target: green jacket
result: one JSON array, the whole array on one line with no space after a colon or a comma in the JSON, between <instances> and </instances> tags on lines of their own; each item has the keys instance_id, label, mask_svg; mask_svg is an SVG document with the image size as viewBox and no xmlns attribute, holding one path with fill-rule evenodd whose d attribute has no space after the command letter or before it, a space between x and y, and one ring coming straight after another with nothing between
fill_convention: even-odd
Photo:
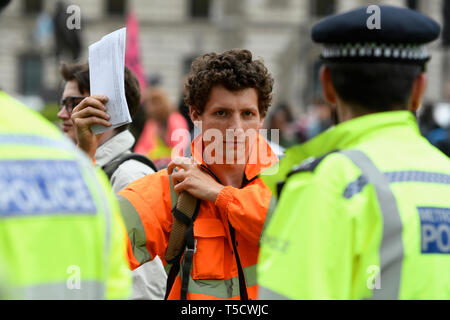
<instances>
[{"instance_id":1,"label":"green jacket","mask_svg":"<svg viewBox=\"0 0 450 320\"><path fill-rule=\"evenodd\" d=\"M0 91L0 274L0 278L8 280L0 282L0 298L37 299L117 299L130 297L131 282L130 273L126 260L125 235L117 203L105 175L95 170L93 164L66 138L52 125L41 116Z\"/></svg>"},{"instance_id":2,"label":"green jacket","mask_svg":"<svg viewBox=\"0 0 450 320\"><path fill-rule=\"evenodd\" d=\"M318 157L334 150L342 150L328 155L320 161L307 161L289 176L282 190L276 209L264 231L258 265L258 280L261 299L289 298L294 299L450 299L450 160L425 140L420 134L413 114L404 110L367 115L337 125L305 144L288 150L279 167L278 174L263 176L269 187L276 193L276 182L283 180L295 165L310 157Z\"/></svg>"}]
</instances>

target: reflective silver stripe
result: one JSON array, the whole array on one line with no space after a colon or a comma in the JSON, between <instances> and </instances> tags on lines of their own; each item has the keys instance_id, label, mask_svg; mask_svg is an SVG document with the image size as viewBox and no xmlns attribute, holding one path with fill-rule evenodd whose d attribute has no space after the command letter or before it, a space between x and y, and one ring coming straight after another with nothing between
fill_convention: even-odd
<instances>
[{"instance_id":1,"label":"reflective silver stripe","mask_svg":"<svg viewBox=\"0 0 450 320\"><path fill-rule=\"evenodd\" d=\"M343 195L346 199L350 199L355 195L361 192L363 189L368 183L367 179L364 175L360 175L356 180L349 183L345 189Z\"/></svg>"},{"instance_id":2,"label":"reflective silver stripe","mask_svg":"<svg viewBox=\"0 0 450 320\"><path fill-rule=\"evenodd\" d=\"M229 299L233 297L240 297L239 286L239 282L238 277L234 277L230 279L224 280L194 280L190 275L189 280L188 294L203 294L209 296L215 297L219 299Z\"/></svg>"},{"instance_id":3,"label":"reflective silver stripe","mask_svg":"<svg viewBox=\"0 0 450 320\"><path fill-rule=\"evenodd\" d=\"M238 276L225 280L194 280L190 275L189 282L188 293L201 294L214 297L221 299L229 299L233 297L240 297L239 284L239 280ZM246 279L247 287L252 287L250 286L256 285L256 265L255 265L244 268L243 269ZM180 277L182 277L182 271L180 268Z\"/></svg>"},{"instance_id":4,"label":"reflective silver stripe","mask_svg":"<svg viewBox=\"0 0 450 320\"><path fill-rule=\"evenodd\" d=\"M389 183L416 182L437 184L441 184L450 185L450 175L442 173L433 172L417 171L395 171L391 172L383 172ZM360 175L356 180L349 183L345 189L343 196L348 199L361 192L364 187L368 182L364 175Z\"/></svg>"},{"instance_id":5,"label":"reflective silver stripe","mask_svg":"<svg viewBox=\"0 0 450 320\"><path fill-rule=\"evenodd\" d=\"M395 198L390 188L388 180L384 174L380 172L369 158L362 152L358 150L346 150L339 152L348 157L356 166L360 168L361 172L374 187L378 200L379 205L383 218L383 232L379 255L380 259L380 272L381 288L373 291L372 299L398 299L401 279L402 263L404 252L402 238L402 232L403 226Z\"/></svg>"},{"instance_id":6,"label":"reflective silver stripe","mask_svg":"<svg viewBox=\"0 0 450 320\"><path fill-rule=\"evenodd\" d=\"M287 297L273 291L269 289L262 286L259 286L258 293L258 300L292 300Z\"/></svg>"},{"instance_id":7,"label":"reflective silver stripe","mask_svg":"<svg viewBox=\"0 0 450 320\"><path fill-rule=\"evenodd\" d=\"M51 283L39 284L18 288L14 294L18 299L33 300L98 300L105 299L105 286L103 283L95 281L81 281L77 287L70 288L66 282Z\"/></svg>"},{"instance_id":8,"label":"reflective silver stripe","mask_svg":"<svg viewBox=\"0 0 450 320\"><path fill-rule=\"evenodd\" d=\"M256 264L251 266L245 267L243 269L244 274L247 287L249 287L253 286L257 284L257 277L256 273L257 269L257 265Z\"/></svg>"},{"instance_id":9,"label":"reflective silver stripe","mask_svg":"<svg viewBox=\"0 0 450 320\"><path fill-rule=\"evenodd\" d=\"M152 260L150 253L147 248L147 241L145 229L138 213L132 204L125 198L123 196L117 195L123 220L132 246L134 256L139 263L142 264L148 261Z\"/></svg>"},{"instance_id":10,"label":"reflective silver stripe","mask_svg":"<svg viewBox=\"0 0 450 320\"><path fill-rule=\"evenodd\" d=\"M54 139L41 136L34 135L18 134L0 134L0 145L31 145L35 146L55 148L73 151L76 148L66 137L62 136L61 139Z\"/></svg>"},{"instance_id":11,"label":"reflective silver stripe","mask_svg":"<svg viewBox=\"0 0 450 320\"><path fill-rule=\"evenodd\" d=\"M272 195L271 198L267 212L262 230L260 237L260 243L265 230L276 208L277 201L276 197Z\"/></svg>"},{"instance_id":12,"label":"reflective silver stripe","mask_svg":"<svg viewBox=\"0 0 450 320\"><path fill-rule=\"evenodd\" d=\"M387 177L390 183L401 182L417 182L430 183L443 184L450 185L450 175L442 173L433 172L417 171L395 171L391 172L386 172L384 173Z\"/></svg>"}]
</instances>

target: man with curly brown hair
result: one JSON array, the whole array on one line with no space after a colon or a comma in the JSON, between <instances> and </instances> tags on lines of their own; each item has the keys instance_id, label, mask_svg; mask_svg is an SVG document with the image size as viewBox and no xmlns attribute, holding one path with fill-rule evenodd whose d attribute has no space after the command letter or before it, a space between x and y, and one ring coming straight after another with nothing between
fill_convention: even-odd
<instances>
[{"instance_id":1,"label":"man with curly brown hair","mask_svg":"<svg viewBox=\"0 0 450 320\"><path fill-rule=\"evenodd\" d=\"M193 62L191 72L185 84L186 93L185 100L190 110L190 117L202 132L192 142L192 158L174 158L168 168L135 181L119 193L122 211L129 238L128 252L131 269L145 268L145 264L157 256L165 257L173 222L172 212L180 193L186 192L198 199L198 209L193 226L193 265L186 268L185 258L181 257L182 270L170 272L166 297L172 299L256 299L256 264L259 248L259 239L271 202L272 194L257 175L278 161L265 140L258 133L271 102L273 79L262 62L254 59L250 51L234 49L220 54L210 53L202 55ZM167 273L177 264L164 262Z\"/></svg>"}]
</instances>

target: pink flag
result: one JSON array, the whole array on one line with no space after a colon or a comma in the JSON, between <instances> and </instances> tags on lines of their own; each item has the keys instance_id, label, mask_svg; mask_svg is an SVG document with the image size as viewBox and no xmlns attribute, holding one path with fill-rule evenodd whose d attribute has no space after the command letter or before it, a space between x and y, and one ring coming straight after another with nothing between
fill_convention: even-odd
<instances>
[{"instance_id":1,"label":"pink flag","mask_svg":"<svg viewBox=\"0 0 450 320\"><path fill-rule=\"evenodd\" d=\"M126 28L127 28L126 52L125 57L125 63L128 68L135 73L139 81L142 94L146 87L146 79L144 69L141 63L140 55L139 40L139 24L137 18L133 12L129 12L127 16Z\"/></svg>"}]
</instances>

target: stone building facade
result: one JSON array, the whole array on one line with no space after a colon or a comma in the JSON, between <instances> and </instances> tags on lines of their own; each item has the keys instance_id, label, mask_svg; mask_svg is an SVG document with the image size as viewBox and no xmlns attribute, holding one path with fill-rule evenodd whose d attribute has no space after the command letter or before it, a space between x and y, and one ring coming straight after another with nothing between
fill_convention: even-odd
<instances>
[{"instance_id":1,"label":"stone building facade","mask_svg":"<svg viewBox=\"0 0 450 320\"><path fill-rule=\"evenodd\" d=\"M363 5L378 4L407 5L405 0L368 1L364 0L95 0L66 0L65 5L77 5L81 11L81 36L83 47L80 61L87 61L88 45L98 40L104 35L125 25L125 12L130 9L136 14L140 24L140 48L143 65L147 75L159 75L163 86L169 93L174 104L180 99L183 77L189 68L191 58L212 50L217 52L237 47L250 49L255 56L263 58L275 79L274 104L285 100L296 108L304 109L310 102L317 90L316 64L320 48L310 41L310 31L315 22L326 14L345 11ZM38 94L48 100L54 100L60 81L58 70L59 61L54 54L54 41L50 38L36 42L36 36L38 13L43 11L53 16L56 0L14 0L0 16L0 87L6 91L16 95ZM447 72L442 68L444 53L439 40L432 44L433 59L429 66L429 88L427 94L430 98L439 99L443 96L443 78ZM417 9L431 16L442 24L443 0L417 0ZM63 60L70 61L72 57L66 56Z\"/></svg>"}]
</instances>

